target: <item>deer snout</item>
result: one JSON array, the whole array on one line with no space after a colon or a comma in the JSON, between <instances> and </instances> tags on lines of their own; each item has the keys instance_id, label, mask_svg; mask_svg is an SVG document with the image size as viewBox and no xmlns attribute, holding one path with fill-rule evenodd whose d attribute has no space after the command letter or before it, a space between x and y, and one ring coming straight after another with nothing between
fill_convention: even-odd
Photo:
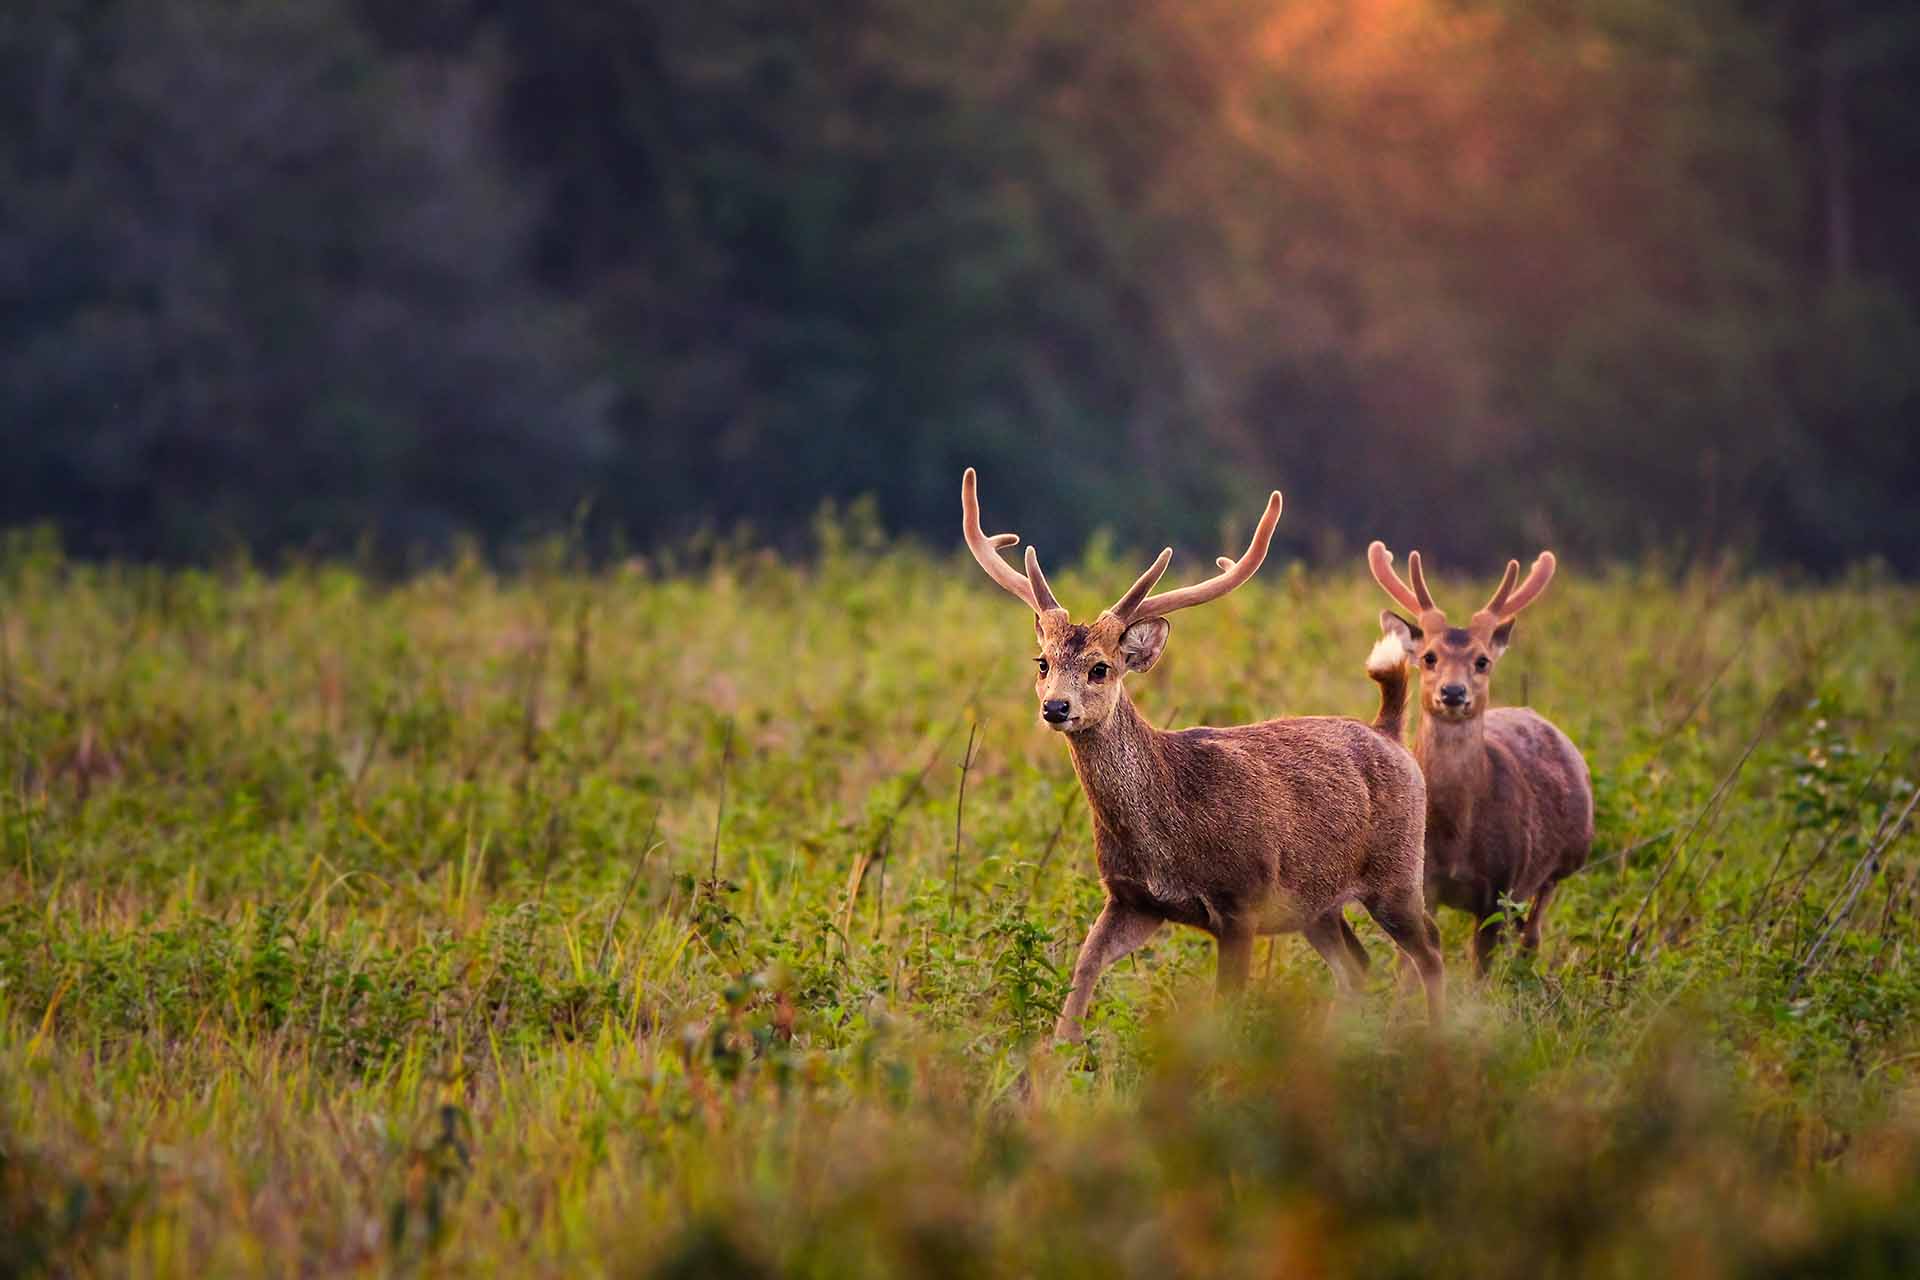
<instances>
[{"instance_id":1,"label":"deer snout","mask_svg":"<svg viewBox=\"0 0 1920 1280\"><path fill-rule=\"evenodd\" d=\"M1469 700L1469 691L1466 685L1459 683L1451 683L1442 686L1439 692L1442 704L1449 708L1458 708L1465 707Z\"/></svg>"},{"instance_id":2,"label":"deer snout","mask_svg":"<svg viewBox=\"0 0 1920 1280\"><path fill-rule=\"evenodd\" d=\"M1049 699L1042 702L1042 718L1050 724L1063 724L1070 718L1070 701L1066 699Z\"/></svg>"}]
</instances>

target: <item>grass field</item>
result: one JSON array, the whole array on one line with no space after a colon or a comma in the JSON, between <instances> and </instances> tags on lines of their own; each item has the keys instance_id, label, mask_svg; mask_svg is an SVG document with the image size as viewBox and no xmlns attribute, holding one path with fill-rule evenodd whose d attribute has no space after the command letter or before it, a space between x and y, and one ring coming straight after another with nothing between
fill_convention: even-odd
<instances>
[{"instance_id":1,"label":"grass field","mask_svg":"<svg viewBox=\"0 0 1920 1280\"><path fill-rule=\"evenodd\" d=\"M1087 816L1063 746L1034 721L1030 617L962 558L882 547L853 522L827 525L805 568L742 549L586 572L550 547L503 576L471 560L383 587L342 568L189 572L69 564L39 539L15 537L0 572L0 1273L221 1275L365 1272L670 1275L1903 1275L1920 1269L1919 845L1901 825L1920 766L1920 592L1865 574L1830 588L1565 567L1497 673L1496 701L1528 701L1568 731L1592 762L1600 811L1594 863L1561 891L1537 962L1507 953L1488 982L1471 978L1466 921L1443 913L1453 1014L1437 1035L1395 987L1385 938L1351 913L1376 960L1374 991L1329 1013L1330 978L1298 937L1257 945L1253 994L1217 1009L1208 939L1170 930L1102 981L1083 1048L1049 1043L1064 970L1099 903ZM1361 671L1382 601L1357 556L1338 573L1269 570L1248 589L1177 619L1165 661L1129 688L1156 723L1225 723L1292 713L1372 714L1374 690ZM1077 613L1105 603L1140 566L1099 552L1054 585ZM1443 602L1479 603L1492 578L1440 583Z\"/></svg>"}]
</instances>

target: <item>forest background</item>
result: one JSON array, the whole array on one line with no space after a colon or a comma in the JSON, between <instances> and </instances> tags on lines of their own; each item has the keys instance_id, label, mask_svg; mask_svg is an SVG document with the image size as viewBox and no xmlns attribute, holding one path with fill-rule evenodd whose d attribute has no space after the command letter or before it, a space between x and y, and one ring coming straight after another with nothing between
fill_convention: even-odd
<instances>
[{"instance_id":1,"label":"forest background","mask_svg":"<svg viewBox=\"0 0 1920 1280\"><path fill-rule=\"evenodd\" d=\"M1891 0L1185 0L648 0L560 6L528 0L30 0L0 21L0 525L52 523L78 555L203 562L231 555L365 555L399 568L473 537L494 550L578 524L601 553L738 530L797 549L822 502L872 496L882 529L951 546L959 468L981 466L1003 524L1067 559L1101 528L1212 550L1283 487L1282 550L1326 563L1379 535L1479 569L1547 543L1588 559L1720 557L1824 573L1879 556L1904 574L1920 569L1920 236L1920 14Z\"/></svg>"}]
</instances>

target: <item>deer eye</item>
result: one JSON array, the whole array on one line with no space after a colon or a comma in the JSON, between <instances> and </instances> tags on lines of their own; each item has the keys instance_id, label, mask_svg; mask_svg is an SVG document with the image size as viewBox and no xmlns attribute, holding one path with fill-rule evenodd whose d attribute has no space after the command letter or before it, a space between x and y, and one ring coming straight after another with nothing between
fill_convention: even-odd
<instances>
[{"instance_id":1,"label":"deer eye","mask_svg":"<svg viewBox=\"0 0 1920 1280\"><path fill-rule=\"evenodd\" d=\"M1490 659L1485 655L1481 655L1476 658L1474 666L1477 671L1484 672L1490 667Z\"/></svg>"},{"instance_id":2,"label":"deer eye","mask_svg":"<svg viewBox=\"0 0 1920 1280\"><path fill-rule=\"evenodd\" d=\"M1035 659L1038 668L1039 674L1043 676L1048 674L1050 670L1048 660L1042 656Z\"/></svg>"},{"instance_id":3,"label":"deer eye","mask_svg":"<svg viewBox=\"0 0 1920 1280\"><path fill-rule=\"evenodd\" d=\"M1103 662L1097 662L1089 670L1089 679L1093 682L1102 682L1110 672L1109 665Z\"/></svg>"},{"instance_id":4,"label":"deer eye","mask_svg":"<svg viewBox=\"0 0 1920 1280\"><path fill-rule=\"evenodd\" d=\"M1437 654L1433 651L1429 650L1424 656L1423 660L1425 665L1430 668L1434 667L1437 663Z\"/></svg>"}]
</instances>

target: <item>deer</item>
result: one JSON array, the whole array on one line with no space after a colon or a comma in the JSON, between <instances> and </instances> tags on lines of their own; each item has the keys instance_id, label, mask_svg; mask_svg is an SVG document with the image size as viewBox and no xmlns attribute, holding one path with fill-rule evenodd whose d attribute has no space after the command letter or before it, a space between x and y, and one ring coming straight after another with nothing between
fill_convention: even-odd
<instances>
[{"instance_id":1,"label":"deer","mask_svg":"<svg viewBox=\"0 0 1920 1280\"><path fill-rule=\"evenodd\" d=\"M1075 624L1053 594L1033 546L1026 547L1023 573L1000 556L1019 536L982 532L975 470L967 468L961 485L965 544L989 578L1033 611L1037 644L1035 688L1042 725L1063 736L1090 811L1104 904L1079 950L1055 1038L1078 1042L1095 985L1103 972L1170 922L1208 932L1217 943L1217 992L1225 999L1245 988L1255 936L1300 931L1331 968L1340 995L1356 992L1367 970L1367 953L1343 915L1344 904L1358 901L1406 956L1424 986L1430 1023L1444 1017L1444 978L1436 928L1425 910L1423 892L1424 783L1418 766L1395 732L1344 717L1305 717L1168 732L1150 725L1130 701L1124 679L1153 669L1169 640L1171 614L1221 598L1249 580L1265 559L1283 503L1274 491L1242 557L1217 560L1221 573L1193 585L1151 595L1173 556L1168 547L1115 603L1086 624ZM1381 725L1397 724L1408 694L1403 665L1381 677Z\"/></svg>"},{"instance_id":2,"label":"deer","mask_svg":"<svg viewBox=\"0 0 1920 1280\"><path fill-rule=\"evenodd\" d=\"M1527 952L1538 951L1544 914L1558 884L1586 863L1594 836L1594 806L1589 766L1567 735L1529 707L1490 707L1491 672L1510 646L1517 615L1541 597L1558 565L1552 551L1542 551L1517 587L1520 563L1510 559L1497 591L1463 628L1451 627L1428 588L1418 550L1407 557L1411 585L1399 577L1385 543L1374 541L1367 552L1372 576L1391 599L1414 615L1414 621L1385 609L1378 615L1383 636L1374 654L1378 662L1419 662L1422 715L1412 750L1426 778L1425 870L1428 901L1470 913L1476 924L1472 946L1476 972L1483 977L1508 923L1502 901L1528 903L1520 939Z\"/></svg>"}]
</instances>

